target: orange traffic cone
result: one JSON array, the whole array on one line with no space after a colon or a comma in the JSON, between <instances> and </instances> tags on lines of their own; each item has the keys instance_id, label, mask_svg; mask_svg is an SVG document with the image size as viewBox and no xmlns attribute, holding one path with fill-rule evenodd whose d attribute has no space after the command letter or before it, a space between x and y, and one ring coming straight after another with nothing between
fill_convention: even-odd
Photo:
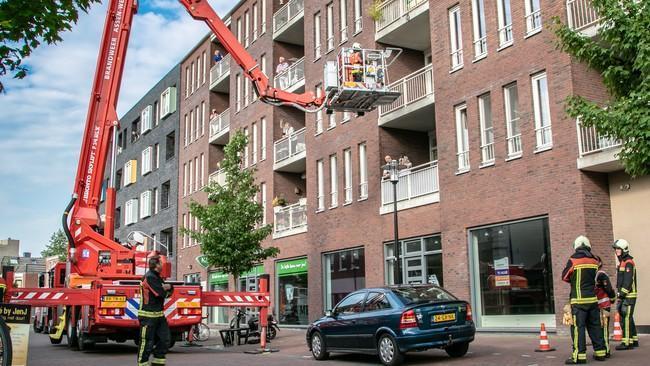
<instances>
[{"instance_id":1,"label":"orange traffic cone","mask_svg":"<svg viewBox=\"0 0 650 366\"><path fill-rule=\"evenodd\" d=\"M539 348L534 351L537 352L544 352L555 351L555 348L550 347L550 345L544 323L541 324L539 343Z\"/></svg>"},{"instance_id":2,"label":"orange traffic cone","mask_svg":"<svg viewBox=\"0 0 650 366\"><path fill-rule=\"evenodd\" d=\"M620 323L620 315L617 311L615 314L614 321L613 335L612 340L615 341L622 341L622 329Z\"/></svg>"}]
</instances>

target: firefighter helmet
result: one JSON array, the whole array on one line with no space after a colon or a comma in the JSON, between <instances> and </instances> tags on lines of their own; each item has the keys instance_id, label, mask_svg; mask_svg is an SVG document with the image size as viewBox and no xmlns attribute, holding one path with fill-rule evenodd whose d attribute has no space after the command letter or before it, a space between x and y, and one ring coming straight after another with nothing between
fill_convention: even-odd
<instances>
[{"instance_id":1,"label":"firefighter helmet","mask_svg":"<svg viewBox=\"0 0 650 366\"><path fill-rule=\"evenodd\" d=\"M620 249L625 253L629 253L629 242L624 239L616 239L612 246L615 249Z\"/></svg>"},{"instance_id":2,"label":"firefighter helmet","mask_svg":"<svg viewBox=\"0 0 650 366\"><path fill-rule=\"evenodd\" d=\"M581 235L577 237L574 242L574 249L576 249L576 250L581 247L584 247L588 249L591 249L591 245L589 239L585 236L583 235Z\"/></svg>"}]
</instances>

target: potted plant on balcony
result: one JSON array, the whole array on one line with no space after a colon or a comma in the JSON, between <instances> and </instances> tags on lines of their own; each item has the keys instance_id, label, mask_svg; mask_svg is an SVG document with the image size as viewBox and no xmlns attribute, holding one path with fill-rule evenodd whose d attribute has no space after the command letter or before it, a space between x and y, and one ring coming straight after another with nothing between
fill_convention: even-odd
<instances>
[{"instance_id":1,"label":"potted plant on balcony","mask_svg":"<svg viewBox=\"0 0 650 366\"><path fill-rule=\"evenodd\" d=\"M285 198L281 196L275 196L272 202L272 206L275 207L281 207L286 206L287 202Z\"/></svg>"},{"instance_id":2,"label":"potted plant on balcony","mask_svg":"<svg viewBox=\"0 0 650 366\"><path fill-rule=\"evenodd\" d=\"M381 5L383 4L385 0L374 0L370 6L368 10L368 13L371 18L376 22L381 21L383 18L383 13Z\"/></svg>"}]
</instances>

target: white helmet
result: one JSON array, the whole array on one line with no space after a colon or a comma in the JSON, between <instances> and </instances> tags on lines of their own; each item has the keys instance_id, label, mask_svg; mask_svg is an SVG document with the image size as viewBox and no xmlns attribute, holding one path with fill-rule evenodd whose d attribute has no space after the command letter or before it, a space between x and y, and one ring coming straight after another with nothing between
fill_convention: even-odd
<instances>
[{"instance_id":1,"label":"white helmet","mask_svg":"<svg viewBox=\"0 0 650 366\"><path fill-rule=\"evenodd\" d=\"M361 43L356 42L354 44L353 42L352 48L356 50L360 50L362 48L360 44Z\"/></svg>"},{"instance_id":2,"label":"white helmet","mask_svg":"<svg viewBox=\"0 0 650 366\"><path fill-rule=\"evenodd\" d=\"M591 249L591 245L589 240L586 236L582 235L581 235L577 237L574 242L574 249L577 249L581 247L585 247Z\"/></svg>"},{"instance_id":3,"label":"white helmet","mask_svg":"<svg viewBox=\"0 0 650 366\"><path fill-rule=\"evenodd\" d=\"M625 253L629 253L629 242L624 239L616 239L612 246L615 249L620 249Z\"/></svg>"}]
</instances>

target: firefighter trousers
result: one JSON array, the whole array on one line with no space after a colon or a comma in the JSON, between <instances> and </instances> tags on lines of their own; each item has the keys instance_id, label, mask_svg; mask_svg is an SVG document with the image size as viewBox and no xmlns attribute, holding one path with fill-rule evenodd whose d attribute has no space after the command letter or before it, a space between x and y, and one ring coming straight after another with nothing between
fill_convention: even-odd
<instances>
[{"instance_id":1,"label":"firefighter trousers","mask_svg":"<svg viewBox=\"0 0 650 366\"><path fill-rule=\"evenodd\" d=\"M603 340L605 345L605 349L607 354L610 354L609 330L610 322L610 318L608 315L607 317L601 316L602 323L601 321ZM609 314L611 309L612 308L607 308L603 309L600 309L605 311Z\"/></svg>"},{"instance_id":2,"label":"firefighter trousers","mask_svg":"<svg viewBox=\"0 0 650 366\"><path fill-rule=\"evenodd\" d=\"M588 304L572 305L572 311L573 323L571 327L572 345L573 349L572 358L574 362L582 361L586 361L586 333L588 333L593 345L595 356L605 357L606 353L606 347L603 338L603 333L600 320L600 311L596 302L592 304Z\"/></svg>"},{"instance_id":3,"label":"firefighter trousers","mask_svg":"<svg viewBox=\"0 0 650 366\"><path fill-rule=\"evenodd\" d=\"M635 307L635 303L627 300L623 300L623 302L619 306L619 311L621 319L621 328L623 336L622 341L623 344L629 346L634 342L638 342L638 337L634 320L633 316Z\"/></svg>"},{"instance_id":4,"label":"firefighter trousers","mask_svg":"<svg viewBox=\"0 0 650 366\"><path fill-rule=\"evenodd\" d=\"M153 352L153 358L151 359L152 365L165 365L166 361L166 355L170 341L170 332L166 318L163 316L159 317L140 317L140 345L138 355L138 366L147 366L149 363L150 356Z\"/></svg>"}]
</instances>

